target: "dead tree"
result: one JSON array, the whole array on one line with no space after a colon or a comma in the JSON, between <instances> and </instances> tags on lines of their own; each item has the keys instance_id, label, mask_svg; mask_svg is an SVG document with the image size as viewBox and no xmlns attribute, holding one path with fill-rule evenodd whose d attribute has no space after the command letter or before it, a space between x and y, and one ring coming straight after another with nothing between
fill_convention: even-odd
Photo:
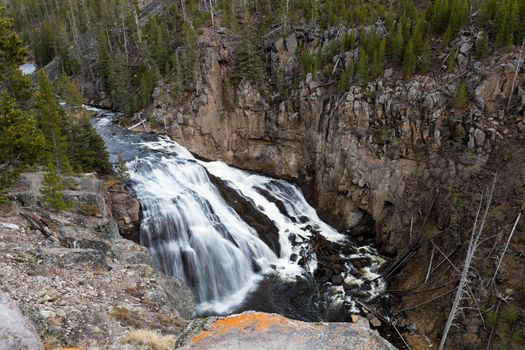
<instances>
[{"instance_id":1,"label":"dead tree","mask_svg":"<svg viewBox=\"0 0 525 350\"><path fill-rule=\"evenodd\" d=\"M471 265L477 249L478 247L478 242L483 230L490 206L492 199L496 181L496 176L495 176L488 196L483 218L480 224L479 230L476 231L477 224L483 201L483 193L482 195L473 226L472 232L460 280L450 313L446 323L442 338L438 349L443 350L448 333L457 314L460 303L466 293L468 293L469 273L471 269Z\"/></svg>"}]
</instances>

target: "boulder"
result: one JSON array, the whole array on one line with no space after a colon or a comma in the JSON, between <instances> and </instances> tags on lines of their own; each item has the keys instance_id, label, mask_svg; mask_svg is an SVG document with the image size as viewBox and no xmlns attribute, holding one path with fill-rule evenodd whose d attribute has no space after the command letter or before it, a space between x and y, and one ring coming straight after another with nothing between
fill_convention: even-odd
<instances>
[{"instance_id":1,"label":"boulder","mask_svg":"<svg viewBox=\"0 0 525 350\"><path fill-rule=\"evenodd\" d=\"M19 349L30 350L38 350L43 349L43 345L36 332L34 327L29 321L24 318L17 305L6 295L0 292L0 349L7 350L15 350Z\"/></svg>"},{"instance_id":2,"label":"boulder","mask_svg":"<svg viewBox=\"0 0 525 350\"><path fill-rule=\"evenodd\" d=\"M486 137L485 133L481 130L479 129L475 129L474 132L474 139L477 146L479 147L483 146Z\"/></svg>"},{"instance_id":3,"label":"boulder","mask_svg":"<svg viewBox=\"0 0 525 350\"><path fill-rule=\"evenodd\" d=\"M289 319L281 315L252 312L247 312L241 314L218 318L214 317L193 320L184 331L179 338L177 346L182 346L182 349L282 349L313 350L346 349L359 349L363 350L370 349L378 350L383 349L394 349L396 348L363 323L309 323Z\"/></svg>"},{"instance_id":4,"label":"boulder","mask_svg":"<svg viewBox=\"0 0 525 350\"><path fill-rule=\"evenodd\" d=\"M140 242L139 232L140 226L140 204L124 187L120 182L116 183L110 183L111 186L108 188L110 205L113 216L117 223L121 235L125 238L138 243Z\"/></svg>"},{"instance_id":5,"label":"boulder","mask_svg":"<svg viewBox=\"0 0 525 350\"><path fill-rule=\"evenodd\" d=\"M183 281L175 277L166 275L160 272L156 272L155 277L158 284L161 288L168 302L171 312L178 312L179 315L186 319L190 319L193 313L195 304L195 299L193 293Z\"/></svg>"}]
</instances>

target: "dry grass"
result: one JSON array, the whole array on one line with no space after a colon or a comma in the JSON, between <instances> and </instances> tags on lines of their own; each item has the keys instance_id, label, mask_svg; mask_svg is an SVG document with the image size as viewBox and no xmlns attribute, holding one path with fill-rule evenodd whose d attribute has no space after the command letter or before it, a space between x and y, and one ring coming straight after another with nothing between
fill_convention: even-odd
<instances>
[{"instance_id":1,"label":"dry grass","mask_svg":"<svg viewBox=\"0 0 525 350\"><path fill-rule=\"evenodd\" d=\"M126 308L121 306L117 306L112 308L111 313L112 318L113 318L118 321L123 325L136 326L137 324L137 315L133 315L131 311Z\"/></svg>"},{"instance_id":2,"label":"dry grass","mask_svg":"<svg viewBox=\"0 0 525 350\"><path fill-rule=\"evenodd\" d=\"M171 349L175 346L176 340L173 336L164 336L152 330L144 329L140 329L129 332L125 337L121 338L121 343L125 344L129 344L137 346L142 346L148 349L155 350L167 350Z\"/></svg>"},{"instance_id":3,"label":"dry grass","mask_svg":"<svg viewBox=\"0 0 525 350\"><path fill-rule=\"evenodd\" d=\"M130 286L125 288L125 292L130 295L136 298L141 299L144 295L144 294L140 289L135 286Z\"/></svg>"},{"instance_id":4,"label":"dry grass","mask_svg":"<svg viewBox=\"0 0 525 350\"><path fill-rule=\"evenodd\" d=\"M83 215L88 216L101 216L102 214L100 209L98 205L93 203L82 203L77 210L77 212Z\"/></svg>"},{"instance_id":5,"label":"dry grass","mask_svg":"<svg viewBox=\"0 0 525 350\"><path fill-rule=\"evenodd\" d=\"M108 176L104 181L104 185L106 190L112 189L113 188L117 188L121 186L122 184L116 177L112 176Z\"/></svg>"}]
</instances>

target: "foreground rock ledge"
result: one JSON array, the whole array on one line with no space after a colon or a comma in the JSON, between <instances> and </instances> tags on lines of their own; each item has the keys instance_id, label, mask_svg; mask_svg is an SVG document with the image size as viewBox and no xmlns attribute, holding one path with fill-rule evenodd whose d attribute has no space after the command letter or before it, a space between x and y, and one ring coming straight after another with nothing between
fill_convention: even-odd
<instances>
[{"instance_id":1,"label":"foreground rock ledge","mask_svg":"<svg viewBox=\"0 0 525 350\"><path fill-rule=\"evenodd\" d=\"M223 350L234 349L290 349L296 350L363 349L396 349L391 344L365 325L353 323L308 323L289 319L281 315L252 312L248 312L220 318L214 317L193 320L184 331L179 339L179 346L183 349L219 349Z\"/></svg>"},{"instance_id":2,"label":"foreground rock ledge","mask_svg":"<svg viewBox=\"0 0 525 350\"><path fill-rule=\"evenodd\" d=\"M0 291L0 349L14 349L37 350L43 349L43 345L36 333L34 326L26 320L16 305L9 297Z\"/></svg>"}]
</instances>

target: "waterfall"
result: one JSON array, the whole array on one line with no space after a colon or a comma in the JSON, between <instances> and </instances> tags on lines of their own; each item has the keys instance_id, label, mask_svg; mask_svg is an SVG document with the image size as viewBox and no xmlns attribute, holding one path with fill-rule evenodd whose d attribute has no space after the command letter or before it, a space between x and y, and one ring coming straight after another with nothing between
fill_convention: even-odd
<instances>
[{"instance_id":1,"label":"waterfall","mask_svg":"<svg viewBox=\"0 0 525 350\"><path fill-rule=\"evenodd\" d=\"M166 273L184 278L195 291L197 301L220 311L226 308L233 302L241 301L231 297L237 294L241 296L253 286L258 277L254 270L254 266L264 268L277 261L277 257L258 236L256 231L245 223L226 203L210 180L203 166L194 161L182 160L175 156L169 157L149 156L140 160L136 171L132 172L131 179L134 183L134 189L143 209L143 221L141 227L141 238L144 244L150 248L156 266Z\"/></svg>"},{"instance_id":2,"label":"waterfall","mask_svg":"<svg viewBox=\"0 0 525 350\"><path fill-rule=\"evenodd\" d=\"M264 275L270 271L279 273L284 278L312 272L317 268L316 256L306 254L312 232L318 232L329 241L345 242L347 238L322 221L306 200L298 187L283 180L274 179L240 170L217 161L207 162L195 159L189 151L167 137L135 134L111 124L111 115L105 112L105 117L97 119L95 127L104 139L112 161L115 162L119 154L123 156L130 171L130 185L142 208L143 218L140 229L141 243L149 248L156 268L168 274L180 277L193 289L198 304L197 312L227 313L242 303L248 294L254 290ZM377 275L370 273L368 280L376 279Z\"/></svg>"}]
</instances>

